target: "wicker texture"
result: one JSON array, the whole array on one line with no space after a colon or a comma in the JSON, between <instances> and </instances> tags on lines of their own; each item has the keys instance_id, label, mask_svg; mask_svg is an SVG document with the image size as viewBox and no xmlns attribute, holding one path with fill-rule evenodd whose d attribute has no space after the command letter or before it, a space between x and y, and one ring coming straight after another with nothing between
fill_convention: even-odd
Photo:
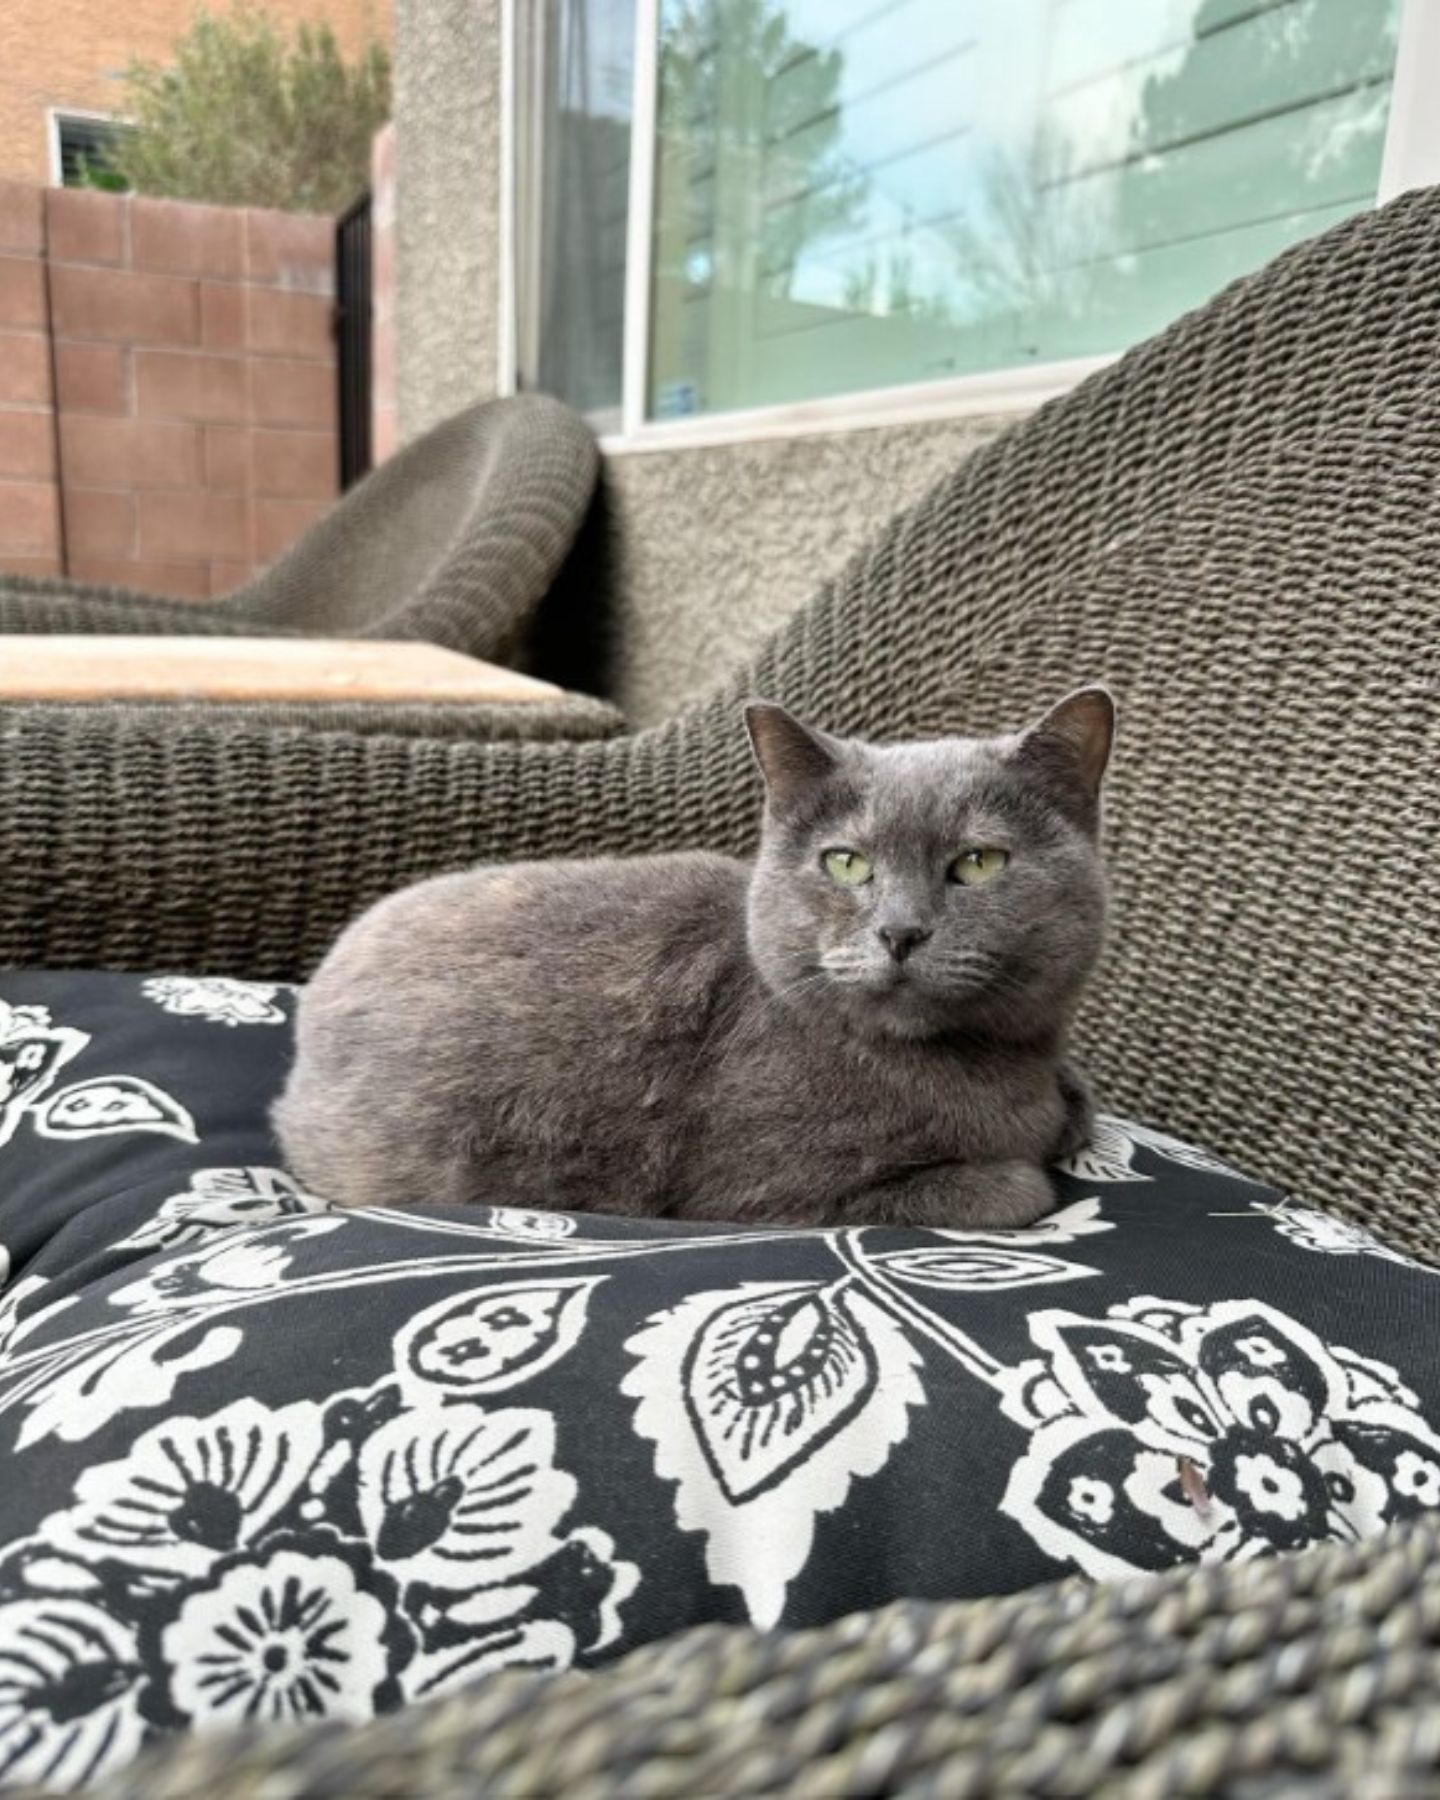
<instances>
[{"instance_id":1,"label":"wicker texture","mask_svg":"<svg viewBox=\"0 0 1440 1800\"><path fill-rule=\"evenodd\" d=\"M1004 1599L948 1605L901 1603L812 1632L769 1634L711 1626L647 1648L594 1675L495 1675L472 1692L367 1725L179 1739L102 1786L106 1800L378 1800L382 1796L563 1796L573 1800L693 1800L703 1795L912 1796L917 1800L962 1800L966 1796L1109 1796L1145 1800L1172 1795L1373 1797L1429 1794L1440 1759L1440 1585L1428 1577L1440 1548L1440 1524L1430 1521L1357 1546L1099 1588L1072 1582Z\"/></svg>"},{"instance_id":2,"label":"wicker texture","mask_svg":"<svg viewBox=\"0 0 1440 1800\"><path fill-rule=\"evenodd\" d=\"M1439 535L1440 194L1416 195L1299 248L972 459L901 519L712 700L654 731L611 743L515 745L241 728L201 715L167 725L117 710L15 709L0 745L0 957L295 974L312 962L338 923L385 888L471 858L748 843L756 799L734 710L743 691L769 692L835 729L899 733L1012 721L1080 678L1108 677L1123 699L1124 737L1110 797L1117 928L1082 1034L1108 1101L1200 1139L1423 1252L1439 1253L1436 981L1440 968L1440 646L1433 586ZM405 1794L611 1796L1076 1794L1387 1795L1433 1792L1440 1761L1440 1525L1432 1520L1360 1545L1103 1589L1076 1584L965 1606L903 1605L791 1637L706 1628L589 1676L500 1676L458 1699L356 1729L176 1743L106 1789L107 1800Z\"/></svg>"},{"instance_id":3,"label":"wicker texture","mask_svg":"<svg viewBox=\"0 0 1440 1800\"><path fill-rule=\"evenodd\" d=\"M517 659L536 609L555 579L587 509L597 472L597 450L588 430L565 407L540 396L523 396L469 408L415 442L359 483L281 559L249 585L213 604L187 603L106 588L0 575L0 631L286 635L290 634L419 639L507 665Z\"/></svg>"},{"instance_id":4,"label":"wicker texture","mask_svg":"<svg viewBox=\"0 0 1440 1800\"><path fill-rule=\"evenodd\" d=\"M1111 952L1082 1019L1081 1044L1109 1104L1211 1144L1265 1177L1372 1222L1413 1250L1438 1248L1432 1161L1440 1130L1433 992L1440 939L1439 638L1433 582L1440 551L1440 319L1431 279L1440 254L1440 195L1422 194L1299 247L961 465L778 634L751 668L663 727L611 742L523 744L274 729L199 710L174 719L129 708L11 708L0 721L0 958L37 963L173 966L280 977L303 974L347 918L391 887L469 860L704 845L743 850L752 836L758 797L736 711L743 693L766 693L833 729L892 735L1014 722L1081 678L1107 678L1122 699L1122 741L1109 795L1116 906Z\"/></svg>"}]
</instances>

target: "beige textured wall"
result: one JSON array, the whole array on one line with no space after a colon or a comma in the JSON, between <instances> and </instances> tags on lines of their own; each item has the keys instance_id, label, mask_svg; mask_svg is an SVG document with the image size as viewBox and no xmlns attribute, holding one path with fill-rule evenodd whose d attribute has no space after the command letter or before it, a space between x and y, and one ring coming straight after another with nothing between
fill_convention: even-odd
<instances>
[{"instance_id":1,"label":"beige textured wall","mask_svg":"<svg viewBox=\"0 0 1440 1800\"><path fill-rule=\"evenodd\" d=\"M175 39L190 26L197 0L5 0L0 5L0 179L46 183L50 179L46 117L47 107L110 113L121 103L120 77L132 59L164 61ZM281 24L324 19L332 25L344 51L350 55L373 34L388 39L391 27L391 0L266 0L266 10ZM224 12L226 0L211 0L211 11Z\"/></svg>"},{"instance_id":2,"label":"beige textured wall","mask_svg":"<svg viewBox=\"0 0 1440 1800\"><path fill-rule=\"evenodd\" d=\"M464 405L495 392L499 308L500 0L396 0L395 86L398 291L396 298L397 373L400 438L406 442Z\"/></svg>"},{"instance_id":3,"label":"beige textured wall","mask_svg":"<svg viewBox=\"0 0 1440 1800\"><path fill-rule=\"evenodd\" d=\"M607 460L608 600L614 609L611 680L620 703L637 722L651 723L723 678L884 523L1007 421L966 419L683 451L615 455Z\"/></svg>"}]
</instances>

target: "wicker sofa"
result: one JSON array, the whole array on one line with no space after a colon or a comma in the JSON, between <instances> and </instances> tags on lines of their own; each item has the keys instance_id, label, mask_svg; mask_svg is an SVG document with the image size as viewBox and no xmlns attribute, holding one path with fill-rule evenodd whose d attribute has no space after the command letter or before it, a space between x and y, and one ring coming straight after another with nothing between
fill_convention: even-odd
<instances>
[{"instance_id":1,"label":"wicker sofa","mask_svg":"<svg viewBox=\"0 0 1440 1800\"><path fill-rule=\"evenodd\" d=\"M10 706L0 717L0 963L181 968L281 979L304 975L342 922L388 888L475 859L748 844L757 798L735 709L742 694L765 693L836 731L898 735L990 726L1033 711L1080 676L1106 678L1120 696L1125 734L1109 797L1116 928L1079 1033L1106 1100L1193 1138L1422 1257L1440 1258L1437 952L1440 924L1440 633L1437 618L1440 193L1418 193L1299 247L973 457L902 517L712 697L656 729L599 742L513 743L119 707ZM896 1606L792 1637L709 1627L588 1676L496 1676L468 1695L356 1730L180 1743L106 1787L119 1795L894 1793L1420 1792L1440 1761L1440 1527L1427 1522L1353 1546L1097 1589L1075 1582L989 1603Z\"/></svg>"}]
</instances>

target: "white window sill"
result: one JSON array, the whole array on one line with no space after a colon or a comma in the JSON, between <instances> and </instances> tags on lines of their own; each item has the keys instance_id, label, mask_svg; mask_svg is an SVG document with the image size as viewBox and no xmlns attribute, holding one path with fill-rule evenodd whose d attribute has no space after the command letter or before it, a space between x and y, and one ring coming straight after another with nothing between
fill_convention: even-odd
<instances>
[{"instance_id":1,"label":"white window sill","mask_svg":"<svg viewBox=\"0 0 1440 1800\"><path fill-rule=\"evenodd\" d=\"M629 431L600 432L600 448L607 454L642 454L905 425L1026 412L1071 389L1118 358L1099 356L867 391L809 401L644 423Z\"/></svg>"}]
</instances>

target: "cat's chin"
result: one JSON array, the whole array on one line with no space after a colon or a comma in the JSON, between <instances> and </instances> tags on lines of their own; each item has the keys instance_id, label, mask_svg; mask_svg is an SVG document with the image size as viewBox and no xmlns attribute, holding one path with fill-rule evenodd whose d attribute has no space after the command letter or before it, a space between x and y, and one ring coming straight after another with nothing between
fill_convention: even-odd
<instances>
[{"instance_id":1,"label":"cat's chin","mask_svg":"<svg viewBox=\"0 0 1440 1800\"><path fill-rule=\"evenodd\" d=\"M851 1029L869 1038L914 1041L935 1038L946 1033L949 1022L940 1009L918 988L906 980L847 989L842 1009Z\"/></svg>"}]
</instances>

